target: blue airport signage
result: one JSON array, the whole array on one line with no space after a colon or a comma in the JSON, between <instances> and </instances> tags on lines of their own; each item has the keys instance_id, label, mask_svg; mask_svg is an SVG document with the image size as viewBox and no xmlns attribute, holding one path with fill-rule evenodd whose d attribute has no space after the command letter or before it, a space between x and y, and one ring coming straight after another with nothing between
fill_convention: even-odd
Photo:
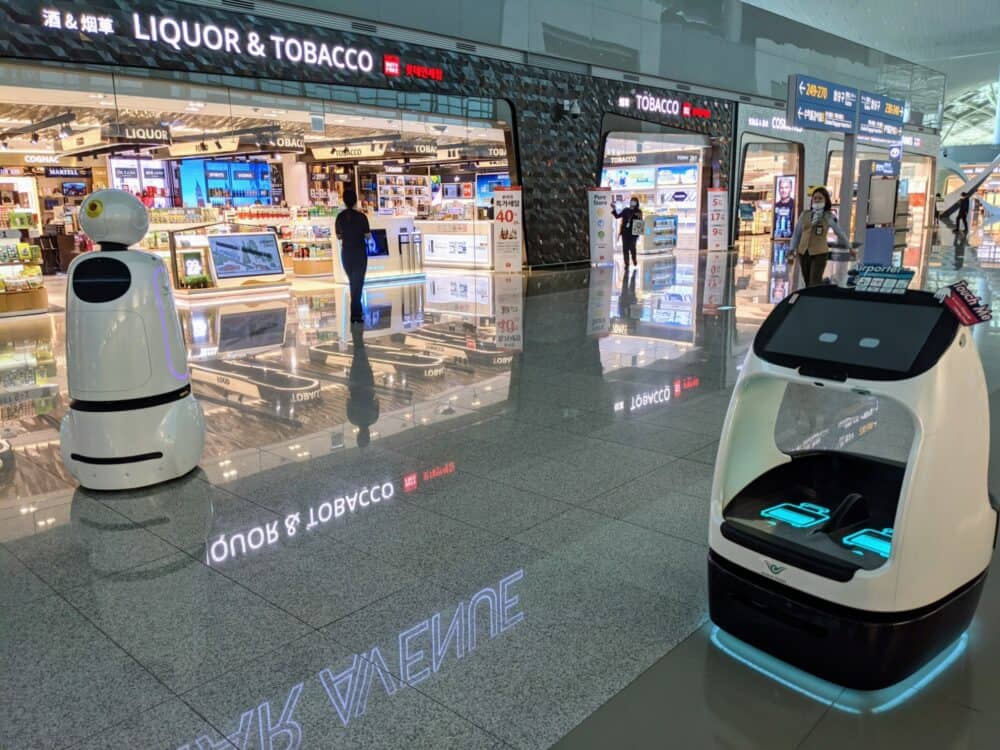
<instances>
[{"instance_id":1,"label":"blue airport signage","mask_svg":"<svg viewBox=\"0 0 1000 750\"><path fill-rule=\"evenodd\" d=\"M803 75L789 76L788 86L787 121L789 125L807 129L851 133L857 132L857 125L860 93L858 89Z\"/></svg>"},{"instance_id":2,"label":"blue airport signage","mask_svg":"<svg viewBox=\"0 0 1000 750\"><path fill-rule=\"evenodd\" d=\"M807 129L859 134L876 141L899 143L903 136L904 103L900 100L803 75L789 76L788 88L787 120L790 125Z\"/></svg>"},{"instance_id":3,"label":"blue airport signage","mask_svg":"<svg viewBox=\"0 0 1000 750\"><path fill-rule=\"evenodd\" d=\"M878 139L901 140L903 131L904 105L902 101L868 92L862 91L860 97L858 133Z\"/></svg>"}]
</instances>

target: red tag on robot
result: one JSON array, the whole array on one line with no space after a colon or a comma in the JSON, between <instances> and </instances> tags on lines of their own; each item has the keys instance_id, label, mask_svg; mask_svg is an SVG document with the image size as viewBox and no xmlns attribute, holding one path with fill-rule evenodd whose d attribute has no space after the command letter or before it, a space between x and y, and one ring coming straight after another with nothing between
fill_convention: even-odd
<instances>
[{"instance_id":1,"label":"red tag on robot","mask_svg":"<svg viewBox=\"0 0 1000 750\"><path fill-rule=\"evenodd\" d=\"M975 294L969 289L968 282L964 280L946 287L943 291L947 291L947 295L944 299L944 303L963 325L971 326L992 320L992 313L989 305L983 303L980 297Z\"/></svg>"}]
</instances>

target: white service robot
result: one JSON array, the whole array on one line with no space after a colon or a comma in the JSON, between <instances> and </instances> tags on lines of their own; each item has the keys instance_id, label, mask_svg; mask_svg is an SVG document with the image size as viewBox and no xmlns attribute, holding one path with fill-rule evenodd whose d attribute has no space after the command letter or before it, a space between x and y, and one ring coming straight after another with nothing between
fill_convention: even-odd
<instances>
[{"instance_id":1,"label":"white service robot","mask_svg":"<svg viewBox=\"0 0 1000 750\"><path fill-rule=\"evenodd\" d=\"M801 669L847 688L876 691L907 678L963 635L977 607L996 540L998 513L986 487L989 452L988 395L982 366L971 332L928 292L907 291L904 295L870 294L827 285L802 290L779 304L760 328L734 390L720 442L711 498L709 572L710 615L715 624L734 636ZM905 464L839 451L782 452L776 445L775 426L788 384L896 401L913 418L914 438Z\"/></svg>"},{"instance_id":2,"label":"white service robot","mask_svg":"<svg viewBox=\"0 0 1000 750\"><path fill-rule=\"evenodd\" d=\"M142 239L148 230L147 210L133 195L117 190L100 190L85 198L80 208L80 226L103 251L82 255L71 263L67 278L66 337L70 408L61 425L61 455L68 470L86 489L117 490L146 486L185 475L199 463L204 444L205 427L202 410L192 394L183 338L173 299L168 271L162 260L153 254L128 248Z\"/></svg>"}]
</instances>

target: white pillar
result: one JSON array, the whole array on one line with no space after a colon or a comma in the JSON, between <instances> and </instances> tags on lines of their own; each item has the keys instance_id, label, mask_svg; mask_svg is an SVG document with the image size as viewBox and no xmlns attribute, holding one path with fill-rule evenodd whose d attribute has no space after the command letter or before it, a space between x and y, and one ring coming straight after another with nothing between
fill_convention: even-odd
<instances>
[{"instance_id":1,"label":"white pillar","mask_svg":"<svg viewBox=\"0 0 1000 750\"><path fill-rule=\"evenodd\" d=\"M295 154L283 154L281 158L283 175L285 200L289 206L310 206L308 170L305 163L298 161Z\"/></svg>"}]
</instances>

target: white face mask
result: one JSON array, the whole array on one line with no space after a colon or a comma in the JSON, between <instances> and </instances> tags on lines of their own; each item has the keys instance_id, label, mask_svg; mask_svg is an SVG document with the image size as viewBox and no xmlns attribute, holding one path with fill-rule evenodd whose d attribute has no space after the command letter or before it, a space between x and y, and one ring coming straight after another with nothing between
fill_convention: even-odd
<instances>
[{"instance_id":1,"label":"white face mask","mask_svg":"<svg viewBox=\"0 0 1000 750\"><path fill-rule=\"evenodd\" d=\"M632 202L630 205L632 209L637 209L639 205L637 202Z\"/></svg>"},{"instance_id":2,"label":"white face mask","mask_svg":"<svg viewBox=\"0 0 1000 750\"><path fill-rule=\"evenodd\" d=\"M825 202L812 202L812 209L815 211L822 211L825 207Z\"/></svg>"}]
</instances>

